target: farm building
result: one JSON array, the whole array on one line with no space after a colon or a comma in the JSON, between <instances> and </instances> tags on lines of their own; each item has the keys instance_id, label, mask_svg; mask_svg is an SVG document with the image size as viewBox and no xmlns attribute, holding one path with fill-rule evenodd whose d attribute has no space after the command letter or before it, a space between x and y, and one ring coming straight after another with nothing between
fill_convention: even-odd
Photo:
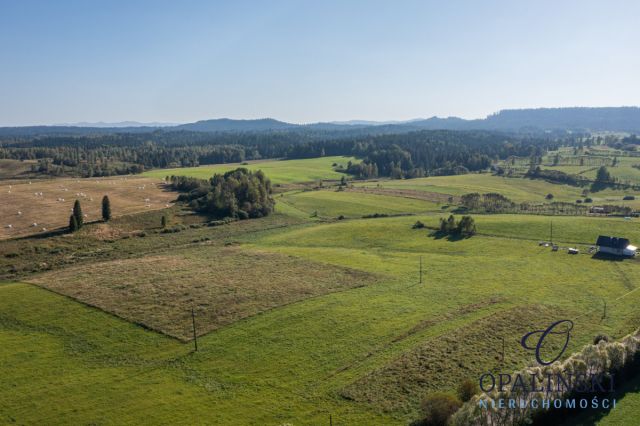
<instances>
[{"instance_id":1,"label":"farm building","mask_svg":"<svg viewBox=\"0 0 640 426\"><path fill-rule=\"evenodd\" d=\"M637 247L630 245L629 239L623 238L604 236L599 236L596 243L599 252L620 256L636 256Z\"/></svg>"}]
</instances>

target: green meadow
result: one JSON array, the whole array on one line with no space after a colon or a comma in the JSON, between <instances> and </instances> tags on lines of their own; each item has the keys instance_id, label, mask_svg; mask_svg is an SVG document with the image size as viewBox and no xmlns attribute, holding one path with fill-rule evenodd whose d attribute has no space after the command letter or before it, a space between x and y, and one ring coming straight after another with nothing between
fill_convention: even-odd
<instances>
[{"instance_id":1,"label":"green meadow","mask_svg":"<svg viewBox=\"0 0 640 426\"><path fill-rule=\"evenodd\" d=\"M498 192L517 201L542 201L548 192L571 200L579 189L544 182L476 174L397 181L381 180L355 183L355 189L338 190L335 186L276 194L276 213L269 217L211 227L201 225L196 217L173 209L171 225L183 224L180 233L162 233L157 212L120 218L112 224L114 240L96 242L92 226L71 238L0 242L0 249L12 255L0 258L5 280L0 289L0 424L199 424L244 425L325 424L344 425L404 425L420 418L419 403L431 391L453 391L463 379L476 380L483 372L514 371L534 360L517 342L524 333L563 317L576 322L568 352L578 350L600 332L617 339L635 330L640 322L639 260L614 261L597 259L585 250L601 234L620 235L640 243L638 219L517 215L475 215L478 235L464 239L437 237L432 230L453 206L419 197L422 192L455 197L470 192ZM254 163L280 184L342 177L332 169L332 163L345 164L348 159L328 158ZM584 424L635 424L639 401L633 388L620 400L620 408ZM188 338L192 305L200 328L197 353ZM178 170L204 177L233 165ZM551 222L558 253L537 243L549 239ZM120 302L123 295L139 299L141 308ZM581 248L580 255L567 255L569 245ZM428 228L413 229L418 219ZM165 170L151 172L163 176L174 172ZM32 271L29 264L48 264ZM391 217L362 218L377 213ZM373 189L397 190L382 194Z\"/></svg>"},{"instance_id":2,"label":"green meadow","mask_svg":"<svg viewBox=\"0 0 640 426\"><path fill-rule=\"evenodd\" d=\"M415 214L441 210L440 206L433 202L417 199L363 193L348 191L338 191L334 188L326 190L306 191L294 191L283 194L275 198L279 203L310 215L328 218L336 218L340 216L347 218L356 218L377 213L390 215L397 214Z\"/></svg>"},{"instance_id":3,"label":"green meadow","mask_svg":"<svg viewBox=\"0 0 640 426\"><path fill-rule=\"evenodd\" d=\"M574 202L579 199L585 199L582 193L585 188L567 185L554 184L546 181L523 178L514 178L495 176L487 173L452 176L439 176L415 179L399 180L378 180L354 184L359 187L375 189L406 190L440 193L460 196L469 193L488 193L497 192L516 202L536 202L541 203L546 201L545 197L549 194L554 195L553 201ZM607 189L597 192L589 193L588 196L593 199L593 204L612 204L629 205L635 208L639 208L638 200L632 201L623 201L623 196L630 195L640 197L640 193L632 190L618 190ZM616 168L611 168L612 172Z\"/></svg>"},{"instance_id":4,"label":"green meadow","mask_svg":"<svg viewBox=\"0 0 640 426\"><path fill-rule=\"evenodd\" d=\"M354 157L330 156L326 157L296 160L269 160L249 161L245 163L234 163L181 168L152 170L142 174L144 176L162 179L170 175L189 176L204 179L208 179L217 173L222 173L240 167L245 167L251 170L262 170L271 180L275 184L286 184L324 180L339 180L344 174L334 170L333 164L346 167L349 161L358 162Z\"/></svg>"}]
</instances>

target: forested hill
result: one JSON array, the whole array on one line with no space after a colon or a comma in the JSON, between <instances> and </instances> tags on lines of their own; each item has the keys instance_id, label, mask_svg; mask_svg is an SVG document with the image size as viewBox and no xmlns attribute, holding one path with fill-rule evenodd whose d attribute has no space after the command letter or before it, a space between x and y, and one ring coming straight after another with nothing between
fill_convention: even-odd
<instances>
[{"instance_id":1,"label":"forested hill","mask_svg":"<svg viewBox=\"0 0 640 426\"><path fill-rule=\"evenodd\" d=\"M173 126L153 127L90 127L56 126L0 127L0 137L12 137L64 135L92 135L126 133L146 133L152 131L186 131L206 133L220 133L292 131L317 134L323 137L331 137L340 134L352 136L370 134L394 134L422 130L488 130L531 133L553 131L610 131L640 133L640 107L607 107L595 108L575 107L573 108L551 108L502 110L483 119L467 120L455 117L441 118L437 117L393 123L364 121L360 122L293 124L269 118L245 120L227 119L227 118L207 120Z\"/></svg>"},{"instance_id":2,"label":"forested hill","mask_svg":"<svg viewBox=\"0 0 640 426\"><path fill-rule=\"evenodd\" d=\"M588 108L577 108L548 108L513 110L505 110L490 116L483 120L487 128L501 129L505 130L527 128L577 130L606 131L617 131L636 132L640 131L640 108L634 107Z\"/></svg>"},{"instance_id":3,"label":"forested hill","mask_svg":"<svg viewBox=\"0 0 640 426\"><path fill-rule=\"evenodd\" d=\"M240 162L265 158L282 158L293 159L343 155L356 157L364 161L359 164L352 164L346 171L359 177L390 176L395 177L416 177L430 175L459 174L488 168L494 160L515 156L541 155L547 150L580 142L582 138L575 134L562 136L513 134L489 131L469 131L427 130L395 134L361 135L327 138L320 138L325 133L303 132L287 131L230 133L171 132L157 131L146 133L117 134L82 136L42 136L0 141L0 159L23 160L37 160L37 165L32 163L32 172L53 175L103 176L141 172L146 169L194 166L207 164Z\"/></svg>"},{"instance_id":4,"label":"forested hill","mask_svg":"<svg viewBox=\"0 0 640 426\"><path fill-rule=\"evenodd\" d=\"M557 130L566 131L612 131L636 133L640 132L640 107L613 107L593 108L575 107L573 108L548 108L503 110L484 119L466 120L454 117L444 118L434 117L426 120L416 121L406 124L414 127L424 129L475 130L524 131L528 132Z\"/></svg>"}]
</instances>

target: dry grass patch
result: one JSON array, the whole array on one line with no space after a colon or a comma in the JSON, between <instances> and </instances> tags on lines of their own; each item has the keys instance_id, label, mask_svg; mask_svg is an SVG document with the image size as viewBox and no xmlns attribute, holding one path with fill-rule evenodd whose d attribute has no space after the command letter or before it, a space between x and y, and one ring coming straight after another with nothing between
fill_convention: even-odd
<instances>
[{"instance_id":1,"label":"dry grass patch","mask_svg":"<svg viewBox=\"0 0 640 426\"><path fill-rule=\"evenodd\" d=\"M198 335L205 334L220 327L269 309L327 293L365 285L374 282L374 275L345 268L331 266L280 254L244 250L238 247L223 247L203 246L198 248L183 250L177 255L161 255L76 266L40 275L32 280L36 284L87 303L126 319L183 340L192 338L191 307L196 309Z\"/></svg>"},{"instance_id":2,"label":"dry grass patch","mask_svg":"<svg viewBox=\"0 0 640 426\"><path fill-rule=\"evenodd\" d=\"M519 346L519 340L523 334L546 322L550 322L558 316L558 311L542 304L518 307L503 311L472 322L465 326L429 340L398 357L387 365L364 376L342 390L342 395L348 399L373 404L386 411L396 411L411 412L429 392L452 390L465 379L477 380L486 371L495 371L509 372L522 367L531 356ZM502 337L505 337L505 360L501 360Z\"/></svg>"},{"instance_id":3,"label":"dry grass patch","mask_svg":"<svg viewBox=\"0 0 640 426\"><path fill-rule=\"evenodd\" d=\"M114 217L155 209L163 208L177 198L177 193L164 190L160 181L156 179L133 177L110 177L112 178L78 179L61 178L59 179L8 181L0 183L0 239L20 237L68 226L71 210L76 199L81 201L83 211L87 216L86 221L93 221L101 219L101 200L104 195L109 195L112 211Z\"/></svg>"}]
</instances>

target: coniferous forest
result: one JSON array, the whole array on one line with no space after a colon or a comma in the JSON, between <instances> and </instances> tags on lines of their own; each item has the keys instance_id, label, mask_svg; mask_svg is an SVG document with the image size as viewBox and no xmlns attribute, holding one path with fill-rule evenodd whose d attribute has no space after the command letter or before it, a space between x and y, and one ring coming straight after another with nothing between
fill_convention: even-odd
<instances>
[{"instance_id":1,"label":"coniferous forest","mask_svg":"<svg viewBox=\"0 0 640 426\"><path fill-rule=\"evenodd\" d=\"M488 168L493 160L516 156L540 155L547 150L578 143L580 135L508 133L478 130L473 131L427 130L399 133L357 130L337 132L316 130L311 131L293 130L253 132L226 132L208 133L185 131L155 131L147 133L124 133L69 135L8 136L0 138L0 159L37 160L32 166L32 172L55 176L75 176L90 177L140 173L146 170L157 168L189 167L217 163L233 163L266 158L296 159L338 155L354 156L363 160L361 164L351 166L345 171L359 178L382 176L398 178L460 174Z\"/></svg>"}]
</instances>

